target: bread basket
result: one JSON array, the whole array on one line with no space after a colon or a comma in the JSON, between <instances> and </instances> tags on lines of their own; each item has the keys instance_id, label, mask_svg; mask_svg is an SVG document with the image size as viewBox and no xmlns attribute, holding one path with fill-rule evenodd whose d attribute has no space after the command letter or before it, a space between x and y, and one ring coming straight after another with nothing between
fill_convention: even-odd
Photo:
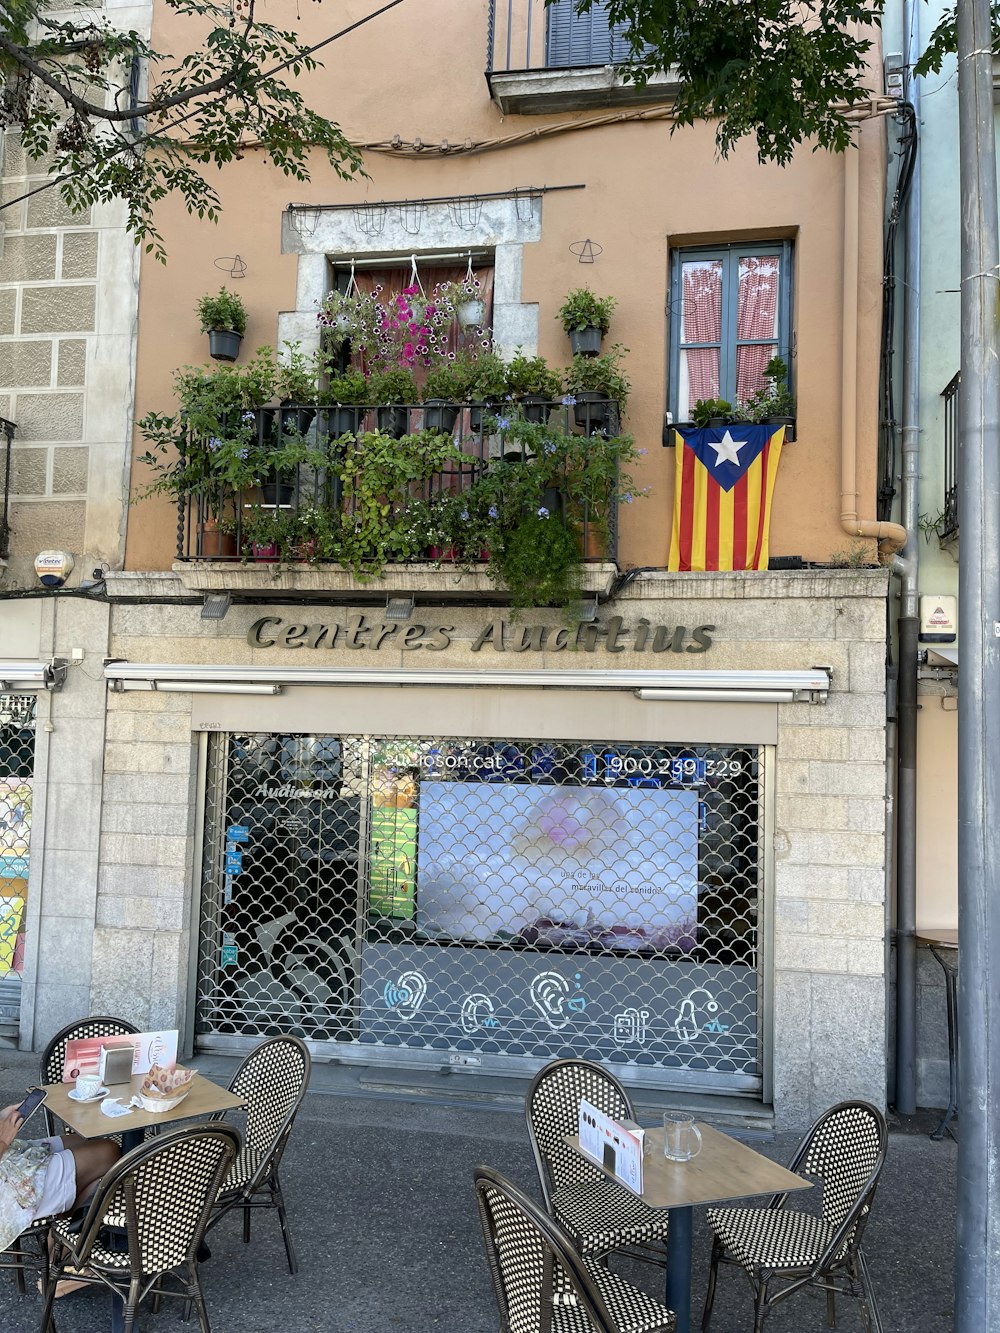
<instances>
[{"instance_id":1,"label":"bread basket","mask_svg":"<svg viewBox=\"0 0 1000 1333\"><path fill-rule=\"evenodd\" d=\"M162 1113L171 1110L180 1104L188 1096L188 1090L184 1090L179 1095L166 1097L146 1095L140 1092L136 1094L133 1100L138 1102L142 1110L152 1113Z\"/></svg>"}]
</instances>

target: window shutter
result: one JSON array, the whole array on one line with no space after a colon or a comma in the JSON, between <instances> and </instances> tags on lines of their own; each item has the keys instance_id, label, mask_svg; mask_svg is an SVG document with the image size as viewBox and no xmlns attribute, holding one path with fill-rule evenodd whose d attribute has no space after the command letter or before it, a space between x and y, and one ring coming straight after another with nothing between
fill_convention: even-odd
<instances>
[{"instance_id":1,"label":"window shutter","mask_svg":"<svg viewBox=\"0 0 1000 1333\"><path fill-rule=\"evenodd\" d=\"M605 0L597 0L588 13L579 16L574 9L574 0L557 0L547 10L547 67L571 67L615 63L627 59L630 50L620 27L610 28Z\"/></svg>"}]
</instances>

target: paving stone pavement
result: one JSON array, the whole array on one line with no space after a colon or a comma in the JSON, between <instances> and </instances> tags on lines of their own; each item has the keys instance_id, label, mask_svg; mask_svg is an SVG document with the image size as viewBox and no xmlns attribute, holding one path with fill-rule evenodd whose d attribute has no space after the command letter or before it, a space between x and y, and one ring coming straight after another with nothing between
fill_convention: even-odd
<instances>
[{"instance_id":1,"label":"paving stone pavement","mask_svg":"<svg viewBox=\"0 0 1000 1333\"><path fill-rule=\"evenodd\" d=\"M285 1155L282 1178L301 1266L297 1277L288 1274L276 1216L255 1216L252 1242L242 1245L240 1219L230 1217L211 1234L212 1258L202 1269L213 1333L490 1333L497 1333L498 1317L484 1256L471 1179L473 1165L489 1163L536 1197L540 1197L522 1115L513 1110L316 1092L308 1094ZM865 1243L887 1333L946 1333L952 1326L952 1282L956 1146L950 1138L935 1144L923 1133L895 1133ZM750 1289L734 1270L721 1273L712 1333L751 1333ZM57 1333L106 1333L110 1326L109 1299L100 1292L86 1292L58 1302ZM11 1274L0 1274L0 1333L38 1333L41 1306L36 1293L18 1296ZM823 1333L825 1302L807 1292L778 1308L768 1321L768 1333ZM0 1054L0 1106L18 1100L35 1076L38 1057L6 1050ZM695 1214L695 1327L699 1327L710 1243L703 1219ZM191 1333L177 1304L140 1318L142 1333ZM653 1294L662 1294L662 1271L641 1264L615 1266ZM791 1157L797 1139L786 1134L753 1146L782 1162ZM855 1302L838 1302L838 1327L849 1332L864 1328Z\"/></svg>"}]
</instances>

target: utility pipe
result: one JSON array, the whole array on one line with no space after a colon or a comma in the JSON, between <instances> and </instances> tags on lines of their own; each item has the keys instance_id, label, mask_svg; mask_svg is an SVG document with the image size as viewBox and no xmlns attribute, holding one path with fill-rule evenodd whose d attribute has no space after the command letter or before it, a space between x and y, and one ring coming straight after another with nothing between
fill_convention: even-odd
<instances>
[{"instance_id":1,"label":"utility pipe","mask_svg":"<svg viewBox=\"0 0 1000 1333\"><path fill-rule=\"evenodd\" d=\"M920 167L917 161L906 202L903 313L904 355L901 448L901 518L908 534L900 562L900 612L898 620L897 764L896 781L896 889L895 906L896 996L895 1104L897 1112L910 1116L916 1111L916 1012L917 1008L916 899L917 717L919 545L917 539L919 511L920 317L919 309L921 256L920 202ZM910 133L919 134L920 112L920 81L911 75L919 51L918 3L905 0L904 17L909 100L914 110Z\"/></svg>"},{"instance_id":2,"label":"utility pipe","mask_svg":"<svg viewBox=\"0 0 1000 1333\"><path fill-rule=\"evenodd\" d=\"M961 972L958 992L959 1122L954 1333L975 1333L1000 1328L1000 1265L996 1260L1000 1235L1000 911L1000 374L998 314L1000 243L998 228L990 0L960 0L957 6L961 251L961 339L960 432L958 462L962 552L959 569L958 927Z\"/></svg>"},{"instance_id":3,"label":"utility pipe","mask_svg":"<svg viewBox=\"0 0 1000 1333\"><path fill-rule=\"evenodd\" d=\"M860 186L860 145L844 152L844 184L842 310L841 483L841 524L845 532L856 538L878 540L880 552L888 555L903 547L907 538L906 529L899 524L858 517L859 499L857 481L857 387L859 278Z\"/></svg>"}]
</instances>

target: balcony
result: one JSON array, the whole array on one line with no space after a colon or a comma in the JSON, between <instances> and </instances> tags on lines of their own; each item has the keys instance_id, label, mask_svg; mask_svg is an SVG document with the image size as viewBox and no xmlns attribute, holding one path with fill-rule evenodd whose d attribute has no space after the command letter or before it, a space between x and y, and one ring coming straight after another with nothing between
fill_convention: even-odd
<instances>
[{"instance_id":1,"label":"balcony","mask_svg":"<svg viewBox=\"0 0 1000 1333\"><path fill-rule=\"evenodd\" d=\"M186 586L199 591L277 586L301 591L324 590L356 596L377 580L376 596L391 591L434 591L447 598L469 597L518 604L517 571L511 556L518 541L529 542L528 564L536 548L552 540L556 564L568 548L578 591L599 593L614 575L617 552L617 503L625 474L618 465L635 457L630 437L619 436L619 409L616 403L569 400L504 405L502 416L480 405L300 405L243 412L213 437L193 433L169 443L177 459L171 484L159 488L177 496L177 569ZM558 604L565 588L557 582L519 590Z\"/></svg>"},{"instance_id":2,"label":"balcony","mask_svg":"<svg viewBox=\"0 0 1000 1333\"><path fill-rule=\"evenodd\" d=\"M959 537L959 497L957 473L957 466L959 431L959 390L961 375L957 373L941 393L944 406L944 502L940 518L935 526L942 546L949 547L956 545Z\"/></svg>"},{"instance_id":3,"label":"balcony","mask_svg":"<svg viewBox=\"0 0 1000 1333\"><path fill-rule=\"evenodd\" d=\"M668 101L679 83L671 72L654 74L643 87L627 82L617 70L630 59L630 50L622 29L609 24L605 6L598 0L587 15L576 14L572 0L558 0L547 6L543 0L490 0L488 12L487 79L492 99L503 114L535 114L626 105L647 105Z\"/></svg>"}]
</instances>

